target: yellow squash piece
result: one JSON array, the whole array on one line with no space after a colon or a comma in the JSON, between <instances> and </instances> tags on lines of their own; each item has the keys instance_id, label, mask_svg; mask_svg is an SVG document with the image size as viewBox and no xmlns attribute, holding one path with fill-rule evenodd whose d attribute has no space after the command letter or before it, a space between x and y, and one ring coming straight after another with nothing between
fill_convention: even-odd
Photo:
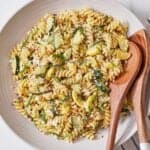
<instances>
[{"instance_id":1,"label":"yellow squash piece","mask_svg":"<svg viewBox=\"0 0 150 150\"><path fill-rule=\"evenodd\" d=\"M72 91L72 97L74 101L78 106L83 108L84 107L83 102L78 96L76 92L74 91Z\"/></svg>"},{"instance_id":2,"label":"yellow squash piece","mask_svg":"<svg viewBox=\"0 0 150 150\"><path fill-rule=\"evenodd\" d=\"M118 49L118 50L115 51L115 54L117 58L122 60L126 60L130 57L130 53L126 52L123 51Z\"/></svg>"},{"instance_id":3,"label":"yellow squash piece","mask_svg":"<svg viewBox=\"0 0 150 150\"><path fill-rule=\"evenodd\" d=\"M86 54L90 56L94 56L100 53L101 48L99 44L97 44L93 46L87 50Z\"/></svg>"},{"instance_id":4,"label":"yellow squash piece","mask_svg":"<svg viewBox=\"0 0 150 150\"><path fill-rule=\"evenodd\" d=\"M50 80L55 71L54 67L51 68L47 71L45 79L46 77L46 80Z\"/></svg>"},{"instance_id":5,"label":"yellow squash piece","mask_svg":"<svg viewBox=\"0 0 150 150\"><path fill-rule=\"evenodd\" d=\"M67 114L70 110L70 108L71 108L69 104L63 104L61 109L63 114Z\"/></svg>"}]
</instances>

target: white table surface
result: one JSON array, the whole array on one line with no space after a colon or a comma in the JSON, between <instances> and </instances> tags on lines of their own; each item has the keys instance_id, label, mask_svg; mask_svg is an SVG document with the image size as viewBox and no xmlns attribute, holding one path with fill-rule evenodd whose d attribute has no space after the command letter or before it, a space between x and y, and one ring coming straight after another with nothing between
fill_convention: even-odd
<instances>
[{"instance_id":1,"label":"white table surface","mask_svg":"<svg viewBox=\"0 0 150 150\"><path fill-rule=\"evenodd\" d=\"M35 150L27 144L21 139L15 135L7 125L3 122L1 118L0 119L0 136L1 134L0 143L0 150ZM31 1L32 0L0 0L0 27L4 26L4 25L7 21L12 15L14 13L19 9L25 4ZM135 0L120 0L118 1L123 1L127 7L131 9L139 18L143 23L145 25L148 27L148 25L146 22L146 17L150 16L150 0L140 0L136 0L136 3L132 3L132 5L129 5L129 3L125 3L126 2L132 1L135 2ZM137 136L134 136L127 142L119 148L118 149L118 150L122 149L123 150L125 149L130 150L137 150L138 143ZM144 1L145 5L143 5L143 1ZM149 8L146 6L149 5ZM150 25L149 28L150 30ZM142 3L142 7L141 5ZM149 9L149 13L148 11Z\"/></svg>"}]
</instances>

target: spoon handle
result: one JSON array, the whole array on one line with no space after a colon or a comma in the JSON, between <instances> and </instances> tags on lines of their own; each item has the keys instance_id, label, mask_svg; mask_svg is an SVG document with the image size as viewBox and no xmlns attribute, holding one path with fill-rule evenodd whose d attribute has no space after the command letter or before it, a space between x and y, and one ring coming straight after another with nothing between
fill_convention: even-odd
<instances>
[{"instance_id":1,"label":"spoon handle","mask_svg":"<svg viewBox=\"0 0 150 150\"><path fill-rule=\"evenodd\" d=\"M144 110L144 106L143 102L145 101L140 100L139 99L143 97L142 94L141 92L140 94L140 90L138 93L136 92L141 88L139 87L136 88L140 88L134 91L137 93L136 96L132 97L135 99L133 101L134 111L136 118L138 131L139 139L140 143L147 143L148 141L148 133L146 119L146 115L144 114L146 114ZM145 90L143 89L141 89L142 92ZM142 102L140 104L139 100L140 101ZM144 86L140 87L142 88Z\"/></svg>"},{"instance_id":2,"label":"spoon handle","mask_svg":"<svg viewBox=\"0 0 150 150\"><path fill-rule=\"evenodd\" d=\"M115 139L117 131L118 121L119 123L119 118L121 110L121 107L118 105L116 105L116 108L113 108L113 112L111 109L111 119L110 124L108 137L107 142L106 150L113 150L114 149Z\"/></svg>"}]
</instances>

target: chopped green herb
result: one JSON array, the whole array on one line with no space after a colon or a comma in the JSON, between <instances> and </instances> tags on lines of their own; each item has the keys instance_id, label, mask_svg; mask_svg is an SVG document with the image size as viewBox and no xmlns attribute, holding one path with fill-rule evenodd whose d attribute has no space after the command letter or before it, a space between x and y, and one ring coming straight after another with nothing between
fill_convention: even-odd
<instances>
[{"instance_id":1,"label":"chopped green herb","mask_svg":"<svg viewBox=\"0 0 150 150\"><path fill-rule=\"evenodd\" d=\"M54 58L58 58L64 60L65 60L65 58L63 54L64 53L59 53L61 54L54 54L53 56Z\"/></svg>"},{"instance_id":2,"label":"chopped green herb","mask_svg":"<svg viewBox=\"0 0 150 150\"><path fill-rule=\"evenodd\" d=\"M65 96L62 100L62 101L66 101L69 100L70 96Z\"/></svg>"},{"instance_id":3,"label":"chopped green herb","mask_svg":"<svg viewBox=\"0 0 150 150\"><path fill-rule=\"evenodd\" d=\"M42 120L46 123L47 119L46 120L46 115L44 109L42 109L39 111L39 115Z\"/></svg>"},{"instance_id":4,"label":"chopped green herb","mask_svg":"<svg viewBox=\"0 0 150 150\"><path fill-rule=\"evenodd\" d=\"M73 33L73 37L75 35L77 31L80 31L83 35L83 31L84 31L82 27L81 26L77 28L76 28Z\"/></svg>"},{"instance_id":5,"label":"chopped green herb","mask_svg":"<svg viewBox=\"0 0 150 150\"><path fill-rule=\"evenodd\" d=\"M93 75L94 75L93 78L95 80L101 80L103 76L103 75L100 70L94 70Z\"/></svg>"},{"instance_id":6,"label":"chopped green herb","mask_svg":"<svg viewBox=\"0 0 150 150\"><path fill-rule=\"evenodd\" d=\"M28 107L31 103L33 97L32 94L29 98L28 102L25 104L25 107Z\"/></svg>"},{"instance_id":7,"label":"chopped green herb","mask_svg":"<svg viewBox=\"0 0 150 150\"><path fill-rule=\"evenodd\" d=\"M94 26L94 29L97 31L103 31L104 29L104 25L96 25L98 26Z\"/></svg>"},{"instance_id":8,"label":"chopped green herb","mask_svg":"<svg viewBox=\"0 0 150 150\"><path fill-rule=\"evenodd\" d=\"M110 89L102 82L97 82L96 80L95 84L97 88L98 89L105 93L109 93L110 91Z\"/></svg>"},{"instance_id":9,"label":"chopped green herb","mask_svg":"<svg viewBox=\"0 0 150 150\"><path fill-rule=\"evenodd\" d=\"M103 75L100 70L94 70L93 75L93 79L95 84L97 88L98 89L105 93L107 93L111 90L103 83L102 79L103 77Z\"/></svg>"},{"instance_id":10,"label":"chopped green herb","mask_svg":"<svg viewBox=\"0 0 150 150\"><path fill-rule=\"evenodd\" d=\"M45 94L51 92L51 90L46 90L48 91L44 91L35 93L30 93L33 95L40 95Z\"/></svg>"}]
</instances>

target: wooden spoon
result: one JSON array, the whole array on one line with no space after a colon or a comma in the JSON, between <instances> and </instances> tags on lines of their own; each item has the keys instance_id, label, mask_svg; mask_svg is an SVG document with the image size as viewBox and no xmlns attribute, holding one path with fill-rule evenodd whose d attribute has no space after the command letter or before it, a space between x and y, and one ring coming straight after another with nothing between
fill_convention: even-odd
<instances>
[{"instance_id":1,"label":"wooden spoon","mask_svg":"<svg viewBox=\"0 0 150 150\"><path fill-rule=\"evenodd\" d=\"M125 70L123 74L119 77L112 83L110 85L111 90L110 95L111 114L111 119L109 133L107 143L107 150L113 150L114 148L115 139L116 135L117 127L119 119L120 114L125 97L126 96L129 89L132 86L133 82L137 75L140 69L141 63L141 53L137 45L132 42L129 42L129 52L131 53L131 57L129 59L127 63L124 67Z\"/></svg>"},{"instance_id":2,"label":"wooden spoon","mask_svg":"<svg viewBox=\"0 0 150 150\"><path fill-rule=\"evenodd\" d=\"M143 60L142 65L139 76L137 78L131 90L131 93L129 93L129 97L133 102L134 110L137 123L138 132L140 144L140 149L143 150L150 150L150 143L147 142L150 142L148 138L148 133L146 121L146 107L147 109L145 102L145 92L148 78L150 67L150 43L149 39L146 34L144 30L141 30L134 34L130 39L131 40L135 42L140 48L143 55L142 54Z\"/></svg>"}]
</instances>

